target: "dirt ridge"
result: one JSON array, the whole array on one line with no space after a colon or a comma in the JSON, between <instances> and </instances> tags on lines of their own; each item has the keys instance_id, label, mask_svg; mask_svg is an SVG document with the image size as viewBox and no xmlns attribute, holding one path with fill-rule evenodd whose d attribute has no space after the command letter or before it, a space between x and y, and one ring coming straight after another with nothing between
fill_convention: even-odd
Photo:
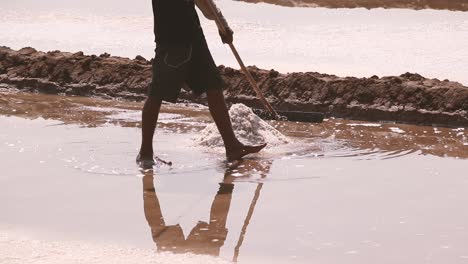
<instances>
[{"instance_id":1,"label":"dirt ridge","mask_svg":"<svg viewBox=\"0 0 468 264\"><path fill-rule=\"evenodd\" d=\"M369 9L382 8L399 8L419 10L424 9L432 9L458 11L468 11L468 2L465 0L391 0L393 1L385 0L236 0L252 3L266 3L284 6L295 7L315 7L338 8L365 8Z\"/></svg>"},{"instance_id":2,"label":"dirt ridge","mask_svg":"<svg viewBox=\"0 0 468 264\"><path fill-rule=\"evenodd\" d=\"M391 121L418 124L468 127L468 88L459 83L446 80L430 79L414 73L406 73L399 76L361 78L349 77L342 77L314 72L282 74L274 70L264 70L253 67L248 68L259 83L261 90L276 109L280 110L321 112L334 117L374 121ZM24 48L17 51L6 47L0 47L0 86L18 89L22 91L85 96L95 96L139 101L145 98L146 91L151 81L151 62L140 56L133 59L112 56L108 54L86 56L82 52L72 53L56 51L43 52L30 48ZM226 84L225 94L228 102L233 103L239 102L254 107L262 107L241 71L219 65L219 69ZM182 91L181 100L204 103L203 98L195 98L190 92Z\"/></svg>"}]
</instances>

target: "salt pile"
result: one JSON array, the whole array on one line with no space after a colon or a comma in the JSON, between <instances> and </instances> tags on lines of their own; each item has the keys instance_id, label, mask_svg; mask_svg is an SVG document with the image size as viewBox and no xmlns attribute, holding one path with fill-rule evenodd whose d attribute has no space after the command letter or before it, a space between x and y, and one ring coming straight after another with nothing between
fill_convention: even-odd
<instances>
[{"instance_id":1,"label":"salt pile","mask_svg":"<svg viewBox=\"0 0 468 264\"><path fill-rule=\"evenodd\" d=\"M260 144L266 142L269 147L276 146L290 142L289 138L284 135L259 117L248 107L243 104L233 104L229 111L233 128L238 139L245 144ZM205 128L195 140L195 142L201 145L211 147L220 147L224 146L223 141L215 124L213 123Z\"/></svg>"}]
</instances>

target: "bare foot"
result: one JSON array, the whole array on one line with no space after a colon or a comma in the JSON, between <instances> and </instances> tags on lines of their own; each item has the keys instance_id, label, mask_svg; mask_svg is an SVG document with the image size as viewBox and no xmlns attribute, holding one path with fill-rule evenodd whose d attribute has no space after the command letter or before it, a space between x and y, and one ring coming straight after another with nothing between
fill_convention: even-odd
<instances>
[{"instance_id":1,"label":"bare foot","mask_svg":"<svg viewBox=\"0 0 468 264\"><path fill-rule=\"evenodd\" d=\"M172 166L172 162L163 160L155 156L153 159L153 156L143 156L140 154L137 155L136 160L137 164L143 168L151 168L155 165L159 166L164 165Z\"/></svg>"},{"instance_id":2,"label":"bare foot","mask_svg":"<svg viewBox=\"0 0 468 264\"><path fill-rule=\"evenodd\" d=\"M229 162L241 159L243 157L248 154L257 153L263 149L267 144L268 143L265 143L260 145L254 146L241 145L240 147L226 151L226 155L227 159Z\"/></svg>"}]
</instances>

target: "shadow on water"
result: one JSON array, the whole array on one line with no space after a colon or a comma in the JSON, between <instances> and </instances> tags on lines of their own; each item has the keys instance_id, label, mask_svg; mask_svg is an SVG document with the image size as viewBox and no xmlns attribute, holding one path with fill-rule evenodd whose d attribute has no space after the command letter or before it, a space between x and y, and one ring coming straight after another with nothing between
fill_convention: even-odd
<instances>
[{"instance_id":1,"label":"shadow on water","mask_svg":"<svg viewBox=\"0 0 468 264\"><path fill-rule=\"evenodd\" d=\"M235 175L246 175L255 170L263 179L268 175L272 162L264 162L253 160L242 160L229 165L225 170L222 182L219 183L219 188L213 200L210 211L209 222L199 221L186 238L180 224L169 224L165 221L154 183L154 180L157 175L153 169L141 169L144 176L142 179L143 185L144 213L150 228L152 237L159 251L168 251L174 253L191 253L204 255L219 256L221 249L226 241L229 230L226 228L235 182L239 178L249 178L249 176L240 177ZM244 239L246 235L249 224L253 216L257 202L260 196L264 183L258 182L238 239L233 254L232 261L237 262Z\"/></svg>"}]
</instances>

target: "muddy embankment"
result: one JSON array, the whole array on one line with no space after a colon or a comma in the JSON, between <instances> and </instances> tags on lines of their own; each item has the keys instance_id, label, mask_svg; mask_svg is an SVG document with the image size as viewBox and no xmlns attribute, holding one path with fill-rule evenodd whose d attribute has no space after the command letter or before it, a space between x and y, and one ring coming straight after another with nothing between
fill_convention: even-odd
<instances>
[{"instance_id":1,"label":"muddy embankment","mask_svg":"<svg viewBox=\"0 0 468 264\"><path fill-rule=\"evenodd\" d=\"M417 74L405 73L400 76L380 77L374 76L367 78L341 77L313 72L282 74L273 70L262 70L251 66L249 69L267 98L277 110L322 112L328 116L373 121L392 121L416 124L433 124L449 126L468 126L468 88L459 83L446 80L428 79ZM87 56L82 53L50 52L41 52L31 48L25 48L17 51L4 47L0 47L0 87L15 88L23 91L70 95L93 96L140 101L144 99L147 88L151 81L151 62L139 56L133 59L114 57L107 54ZM232 103L238 102L257 107L261 106L245 77L239 70L220 66L220 71L227 85L225 92L228 101ZM185 101L204 102L203 98L194 98L190 92L183 91L180 98Z\"/></svg>"},{"instance_id":2,"label":"muddy embankment","mask_svg":"<svg viewBox=\"0 0 468 264\"><path fill-rule=\"evenodd\" d=\"M378 8L402 8L419 10L422 9L436 9L458 11L468 11L468 1L464 0L236 0L252 3L266 3L294 7L298 6L309 7L345 8L365 8L369 9Z\"/></svg>"}]
</instances>

